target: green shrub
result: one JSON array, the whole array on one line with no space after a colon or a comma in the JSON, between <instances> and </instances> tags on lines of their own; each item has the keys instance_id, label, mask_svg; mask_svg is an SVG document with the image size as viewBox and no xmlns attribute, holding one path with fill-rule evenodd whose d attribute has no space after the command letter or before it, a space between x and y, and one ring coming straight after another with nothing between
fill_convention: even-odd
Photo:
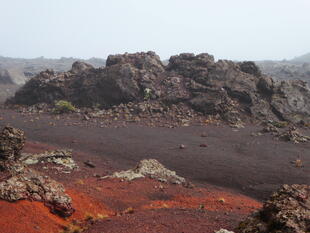
<instances>
[{"instance_id":1,"label":"green shrub","mask_svg":"<svg viewBox=\"0 0 310 233\"><path fill-rule=\"evenodd\" d=\"M151 94L152 90L150 88L146 88L144 91L144 100L150 100L151 96Z\"/></svg>"},{"instance_id":2,"label":"green shrub","mask_svg":"<svg viewBox=\"0 0 310 233\"><path fill-rule=\"evenodd\" d=\"M64 100L60 100L55 103L55 107L54 112L59 114L66 113L75 112L76 110L76 108L69 102Z\"/></svg>"}]
</instances>

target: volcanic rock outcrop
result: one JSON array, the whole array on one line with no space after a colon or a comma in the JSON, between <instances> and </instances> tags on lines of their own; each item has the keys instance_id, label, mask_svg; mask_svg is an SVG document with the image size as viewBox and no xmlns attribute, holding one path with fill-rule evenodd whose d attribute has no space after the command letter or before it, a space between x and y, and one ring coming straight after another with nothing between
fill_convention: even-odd
<instances>
[{"instance_id":1,"label":"volcanic rock outcrop","mask_svg":"<svg viewBox=\"0 0 310 233\"><path fill-rule=\"evenodd\" d=\"M265 202L263 208L258 212L249 217L244 221L240 223L238 228L235 232L240 233L293 233L305 233L310 232L310 185L284 185L281 189L273 194L269 200Z\"/></svg>"},{"instance_id":2,"label":"volcanic rock outcrop","mask_svg":"<svg viewBox=\"0 0 310 233\"><path fill-rule=\"evenodd\" d=\"M175 171L172 171L166 168L160 163L157 160L153 159L144 159L139 162L135 168L126 171L116 172L113 175L104 177L102 178L118 178L130 181L135 179L148 177L149 178L157 180L162 182L174 184L181 184L185 186L189 185L185 178L178 176Z\"/></svg>"},{"instance_id":3,"label":"volcanic rock outcrop","mask_svg":"<svg viewBox=\"0 0 310 233\"><path fill-rule=\"evenodd\" d=\"M168 66L164 66L158 56L153 52L109 56L105 68L96 69L87 64L81 62L75 63L70 71L63 73L56 73L50 70L41 73L31 80L21 89L16 94L8 103L26 105L42 103L54 104L55 100L68 100L78 107L86 107L99 106L103 108L109 108L113 106L130 102L153 101L159 101L167 105L184 103L196 110L207 115L219 115L225 120L231 122L237 122L245 118L250 117L261 120L269 119L287 121L295 123L308 123L310 111L310 90L304 81L275 81L271 78L262 74L257 66L252 62L235 63L231 61L223 60L215 61L212 55L206 54L181 54L170 58Z\"/></svg>"},{"instance_id":4,"label":"volcanic rock outcrop","mask_svg":"<svg viewBox=\"0 0 310 233\"><path fill-rule=\"evenodd\" d=\"M25 142L24 132L20 130L10 127L5 127L0 135L0 199L12 202L25 199L35 201L41 201L54 213L64 217L70 216L74 211L71 204L71 198L66 194L63 186L50 178L34 170L29 168L20 160L21 156L21 151Z\"/></svg>"}]
</instances>

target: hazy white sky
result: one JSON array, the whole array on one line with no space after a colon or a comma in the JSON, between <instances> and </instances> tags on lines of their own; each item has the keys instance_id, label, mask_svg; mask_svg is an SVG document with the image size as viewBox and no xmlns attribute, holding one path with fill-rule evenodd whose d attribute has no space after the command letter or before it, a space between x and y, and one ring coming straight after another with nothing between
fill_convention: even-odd
<instances>
[{"instance_id":1,"label":"hazy white sky","mask_svg":"<svg viewBox=\"0 0 310 233\"><path fill-rule=\"evenodd\" d=\"M197 53L208 52L219 58L246 60L277 59L290 58L310 52L310 0L0 0L0 55L4 56L29 58L43 56L56 58L61 56L86 58L95 57L106 57L110 54L153 50L164 59L182 52L192 52Z\"/></svg>"}]
</instances>

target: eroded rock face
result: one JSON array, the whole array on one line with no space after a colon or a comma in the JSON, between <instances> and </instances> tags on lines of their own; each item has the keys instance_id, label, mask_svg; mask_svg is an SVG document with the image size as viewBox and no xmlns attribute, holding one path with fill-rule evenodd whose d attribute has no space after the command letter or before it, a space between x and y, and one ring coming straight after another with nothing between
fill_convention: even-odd
<instances>
[{"instance_id":1,"label":"eroded rock face","mask_svg":"<svg viewBox=\"0 0 310 233\"><path fill-rule=\"evenodd\" d=\"M128 54L109 56L105 68L94 69L89 65L80 62L74 63L71 71L57 74L49 70L41 73L27 83L8 103L30 105L40 103L47 103L52 104L57 100L63 99L71 102L78 107L86 107L99 106L105 108L109 108L115 105L124 104L131 102L141 102L147 100L159 101L167 105L176 104L182 102L207 115L214 115L218 114L225 120L232 110L234 113L232 118L244 119L250 117L260 120L266 119L287 121L295 123L310 123L310 90L304 82L298 81L288 81L278 82L267 76L262 75L258 67L252 62L235 63L231 61L223 60L215 61L212 55L206 54L181 54L170 58L169 64L165 67L154 52Z\"/></svg>"},{"instance_id":2,"label":"eroded rock face","mask_svg":"<svg viewBox=\"0 0 310 233\"><path fill-rule=\"evenodd\" d=\"M21 153L25 143L25 136L23 131L21 130L10 127L5 127L0 135L0 158L1 172L5 175L0 174L1 179L0 186L0 199L12 202L24 199L44 202L44 204L50 208L53 213L66 217L71 215L74 211L72 207L71 198L66 194L63 186L50 178L40 173L29 168L23 163Z\"/></svg>"},{"instance_id":3,"label":"eroded rock face","mask_svg":"<svg viewBox=\"0 0 310 233\"><path fill-rule=\"evenodd\" d=\"M274 89L274 94L271 98L271 105L276 113L277 113L279 118L287 121L296 123L303 122L309 123L310 109L310 93L309 88L304 81L296 80L290 81L283 81L279 83Z\"/></svg>"},{"instance_id":4,"label":"eroded rock face","mask_svg":"<svg viewBox=\"0 0 310 233\"><path fill-rule=\"evenodd\" d=\"M260 211L249 217L244 221L240 223L238 228L235 232L242 233L293 233L306 233L310 231L310 185L284 185L281 189L273 194L269 200L265 202L263 207Z\"/></svg>"}]
</instances>

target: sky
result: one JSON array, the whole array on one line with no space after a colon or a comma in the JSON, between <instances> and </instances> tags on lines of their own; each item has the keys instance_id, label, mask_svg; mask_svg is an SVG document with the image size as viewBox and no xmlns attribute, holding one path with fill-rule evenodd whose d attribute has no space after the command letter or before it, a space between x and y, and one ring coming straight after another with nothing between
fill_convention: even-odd
<instances>
[{"instance_id":1,"label":"sky","mask_svg":"<svg viewBox=\"0 0 310 233\"><path fill-rule=\"evenodd\" d=\"M0 56L31 58L43 56L49 58L70 57L87 58L96 57L105 58L111 54L118 54L127 52L154 51L163 59L183 52L200 53L210 53L218 59L245 60L276 60L289 59L310 52L310 0L26 0L0 0Z\"/></svg>"}]
</instances>

